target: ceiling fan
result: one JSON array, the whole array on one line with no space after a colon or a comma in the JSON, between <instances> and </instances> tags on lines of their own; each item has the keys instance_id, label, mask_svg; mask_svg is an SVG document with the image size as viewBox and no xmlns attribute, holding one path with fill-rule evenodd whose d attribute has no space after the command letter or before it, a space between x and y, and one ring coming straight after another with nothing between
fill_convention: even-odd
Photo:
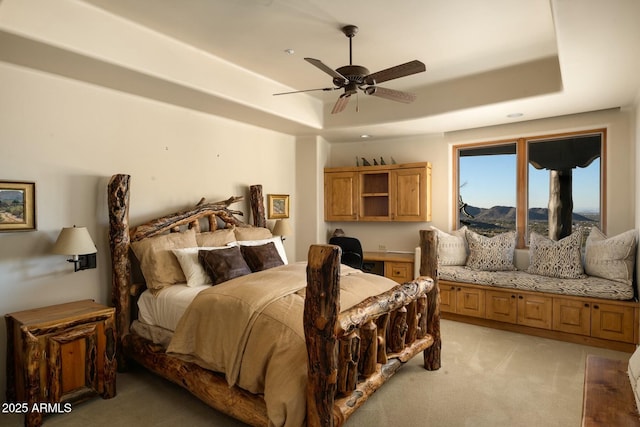
<instances>
[{"instance_id":1,"label":"ceiling fan","mask_svg":"<svg viewBox=\"0 0 640 427\"><path fill-rule=\"evenodd\" d=\"M362 66L352 64L352 39L358 31L358 26L348 25L342 28L342 32L349 38L349 65L343 66L333 70L318 59L310 58L303 58L308 62L333 77L333 83L336 87L330 87L279 93L273 95L281 95L314 91L330 91L344 89L344 93L340 95L330 114L339 113L345 109L351 96L357 93L359 89L368 95L405 103L412 103L416 98L415 94L376 86L379 83L426 71L426 67L422 62L415 60L379 71L371 74L368 69Z\"/></svg>"}]
</instances>

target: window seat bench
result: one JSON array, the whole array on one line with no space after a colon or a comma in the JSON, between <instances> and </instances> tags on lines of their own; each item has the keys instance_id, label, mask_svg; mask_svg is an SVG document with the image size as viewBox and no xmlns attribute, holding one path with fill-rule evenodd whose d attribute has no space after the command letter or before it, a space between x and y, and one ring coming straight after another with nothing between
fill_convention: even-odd
<instances>
[{"instance_id":1,"label":"window seat bench","mask_svg":"<svg viewBox=\"0 0 640 427\"><path fill-rule=\"evenodd\" d=\"M589 276L583 279L559 279L531 274L521 271L488 272L471 270L462 266L439 266L438 277L441 295L441 309L443 318L571 342L590 345L633 353L639 341L640 317L640 303L634 300L633 289L619 282Z\"/></svg>"}]
</instances>

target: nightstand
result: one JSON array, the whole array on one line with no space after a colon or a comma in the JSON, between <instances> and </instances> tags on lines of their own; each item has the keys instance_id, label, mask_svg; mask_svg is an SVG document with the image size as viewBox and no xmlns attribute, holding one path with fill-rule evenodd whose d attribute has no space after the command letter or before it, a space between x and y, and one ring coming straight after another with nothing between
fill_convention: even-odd
<instances>
[{"instance_id":1,"label":"nightstand","mask_svg":"<svg viewBox=\"0 0 640 427\"><path fill-rule=\"evenodd\" d=\"M7 314L5 318L7 330L7 401L19 404L14 407L24 414L26 426L40 426L44 414L70 412L71 404L98 395L106 399L116 395L116 365L115 350L116 342L115 309L88 300L84 300Z\"/></svg>"}]
</instances>

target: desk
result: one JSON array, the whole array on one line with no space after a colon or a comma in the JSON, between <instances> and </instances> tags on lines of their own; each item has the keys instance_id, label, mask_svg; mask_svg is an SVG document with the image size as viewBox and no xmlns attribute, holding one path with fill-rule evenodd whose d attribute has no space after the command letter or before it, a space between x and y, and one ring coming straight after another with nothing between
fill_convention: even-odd
<instances>
[{"instance_id":1,"label":"desk","mask_svg":"<svg viewBox=\"0 0 640 427\"><path fill-rule=\"evenodd\" d=\"M368 251L363 253L363 260L365 264L372 264L371 272L377 274L387 277L401 284L414 279L414 259L415 255L411 253L377 252L370 252Z\"/></svg>"}]
</instances>

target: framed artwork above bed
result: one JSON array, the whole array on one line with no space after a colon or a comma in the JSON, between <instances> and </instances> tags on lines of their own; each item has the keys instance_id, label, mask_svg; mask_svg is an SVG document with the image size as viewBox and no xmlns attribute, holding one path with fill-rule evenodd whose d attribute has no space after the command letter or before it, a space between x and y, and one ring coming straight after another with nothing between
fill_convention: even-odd
<instances>
[{"instance_id":1,"label":"framed artwork above bed","mask_svg":"<svg viewBox=\"0 0 640 427\"><path fill-rule=\"evenodd\" d=\"M36 230L35 202L35 183L31 182L0 181L0 232L25 231L32 231Z\"/></svg>"},{"instance_id":2,"label":"framed artwork above bed","mask_svg":"<svg viewBox=\"0 0 640 427\"><path fill-rule=\"evenodd\" d=\"M289 195L268 194L268 219L276 219L289 218Z\"/></svg>"}]
</instances>

